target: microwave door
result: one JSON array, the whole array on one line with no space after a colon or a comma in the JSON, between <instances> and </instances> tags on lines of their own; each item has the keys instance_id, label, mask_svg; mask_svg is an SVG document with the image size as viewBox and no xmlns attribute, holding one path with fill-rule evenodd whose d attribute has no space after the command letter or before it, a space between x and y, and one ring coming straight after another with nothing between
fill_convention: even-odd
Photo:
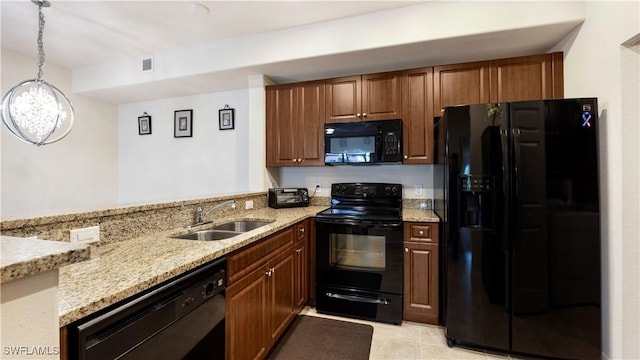
<instances>
[{"instance_id":1,"label":"microwave door","mask_svg":"<svg viewBox=\"0 0 640 360\"><path fill-rule=\"evenodd\" d=\"M370 163L371 161L371 154L367 152L361 152L357 153L349 153L345 154L346 156L346 162L349 163Z\"/></svg>"}]
</instances>

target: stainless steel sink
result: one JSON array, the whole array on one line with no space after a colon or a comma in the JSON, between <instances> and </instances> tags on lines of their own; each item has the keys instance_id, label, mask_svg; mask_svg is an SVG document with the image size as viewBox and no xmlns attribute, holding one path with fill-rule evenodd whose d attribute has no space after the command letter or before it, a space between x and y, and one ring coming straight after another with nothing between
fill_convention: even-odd
<instances>
[{"instance_id":1,"label":"stainless steel sink","mask_svg":"<svg viewBox=\"0 0 640 360\"><path fill-rule=\"evenodd\" d=\"M240 232L225 231L211 230L203 230L181 235L173 236L174 238L181 239L195 240L206 241L219 240L231 238L241 234Z\"/></svg>"},{"instance_id":2,"label":"stainless steel sink","mask_svg":"<svg viewBox=\"0 0 640 360\"><path fill-rule=\"evenodd\" d=\"M274 221L250 220L240 220L217 225L205 230L196 231L181 235L176 235L171 237L178 239L183 239L205 241L221 240L231 238L241 234L261 227L271 223Z\"/></svg>"},{"instance_id":3,"label":"stainless steel sink","mask_svg":"<svg viewBox=\"0 0 640 360\"><path fill-rule=\"evenodd\" d=\"M211 228L213 230L221 230L239 232L245 232L253 230L269 224L274 221L267 221L245 220L235 221L218 225Z\"/></svg>"}]
</instances>

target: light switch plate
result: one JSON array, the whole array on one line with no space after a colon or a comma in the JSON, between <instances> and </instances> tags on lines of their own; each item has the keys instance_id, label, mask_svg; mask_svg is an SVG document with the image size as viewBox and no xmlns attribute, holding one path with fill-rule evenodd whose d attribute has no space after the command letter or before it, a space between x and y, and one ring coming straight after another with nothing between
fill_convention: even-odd
<instances>
[{"instance_id":1,"label":"light switch plate","mask_svg":"<svg viewBox=\"0 0 640 360\"><path fill-rule=\"evenodd\" d=\"M253 200L249 200L245 202L245 208L246 210L253 209L254 205L254 204Z\"/></svg>"},{"instance_id":2,"label":"light switch plate","mask_svg":"<svg viewBox=\"0 0 640 360\"><path fill-rule=\"evenodd\" d=\"M415 192L416 196L422 196L423 194L423 184L416 184L415 187Z\"/></svg>"},{"instance_id":3,"label":"light switch plate","mask_svg":"<svg viewBox=\"0 0 640 360\"><path fill-rule=\"evenodd\" d=\"M100 239L100 226L92 226L94 227L89 227L77 229L70 229L70 239L71 243L79 243L88 244L98 242Z\"/></svg>"}]
</instances>

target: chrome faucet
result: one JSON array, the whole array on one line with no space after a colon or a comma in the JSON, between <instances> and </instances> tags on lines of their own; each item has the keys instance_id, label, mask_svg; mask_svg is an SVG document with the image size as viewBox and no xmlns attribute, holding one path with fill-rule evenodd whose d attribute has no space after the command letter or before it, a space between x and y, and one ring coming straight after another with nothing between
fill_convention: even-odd
<instances>
[{"instance_id":1,"label":"chrome faucet","mask_svg":"<svg viewBox=\"0 0 640 360\"><path fill-rule=\"evenodd\" d=\"M236 210L236 200L229 200L216 205L210 208L208 211L204 212L202 207L202 203L199 203L196 208L196 222L187 227L193 227L206 224L211 223L211 221L204 221L205 217L215 210L230 204L232 210Z\"/></svg>"}]
</instances>

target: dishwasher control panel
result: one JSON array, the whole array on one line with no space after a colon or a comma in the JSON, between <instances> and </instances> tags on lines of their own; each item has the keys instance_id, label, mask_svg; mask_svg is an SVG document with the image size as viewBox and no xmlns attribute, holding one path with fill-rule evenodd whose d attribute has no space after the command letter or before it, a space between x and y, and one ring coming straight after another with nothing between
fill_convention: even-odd
<instances>
[{"instance_id":1,"label":"dishwasher control panel","mask_svg":"<svg viewBox=\"0 0 640 360\"><path fill-rule=\"evenodd\" d=\"M223 268L218 271L202 279L196 283L181 291L181 293L175 301L176 307L176 313L180 315L189 312L193 309L206 301L210 298L223 292L226 287L226 272Z\"/></svg>"}]
</instances>

